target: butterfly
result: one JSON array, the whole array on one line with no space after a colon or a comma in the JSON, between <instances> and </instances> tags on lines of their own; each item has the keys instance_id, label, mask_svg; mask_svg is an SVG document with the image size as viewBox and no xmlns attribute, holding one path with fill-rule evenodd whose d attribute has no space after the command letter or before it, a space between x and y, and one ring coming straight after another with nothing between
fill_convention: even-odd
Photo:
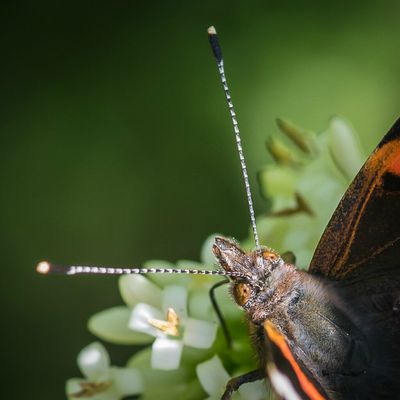
<instances>
[{"instance_id":1,"label":"butterfly","mask_svg":"<svg viewBox=\"0 0 400 400\"><path fill-rule=\"evenodd\" d=\"M307 271L300 270L273 250L260 245L256 225L251 194L236 116L226 81L222 54L215 29L211 27L207 32L218 67L233 124L245 185L256 248L251 252L245 252L232 240L218 236L213 246L213 252L221 269L217 271L161 268L118 268L79 266L64 267L42 261L36 269L42 273L58 273L71 274L188 273L227 276L230 281L230 290L236 303L244 310L259 361L259 369L229 380L222 399L228 400L243 383L268 378L277 396L285 400L360 399L392 399L400 396L400 120L396 122L368 159L344 195L323 234Z\"/></svg>"},{"instance_id":2,"label":"butterfly","mask_svg":"<svg viewBox=\"0 0 400 400\"><path fill-rule=\"evenodd\" d=\"M241 273L242 277L233 279L231 290L236 301L245 311L254 334L257 351L261 359L260 364L280 397L286 399L392 399L400 397L400 121L399 119L382 140L368 159L344 195L323 234L307 271L298 270L271 250L263 250L261 264L256 251L246 254L231 241L218 237L213 251L224 269ZM254 374L232 382L230 392L240 383L260 377Z\"/></svg>"},{"instance_id":3,"label":"butterfly","mask_svg":"<svg viewBox=\"0 0 400 400\"><path fill-rule=\"evenodd\" d=\"M341 200L321 238L307 272L299 270L292 264L287 263L276 252L258 247L252 253L244 253L234 242L218 237L212 251L225 271L240 274L232 278L231 291L237 304L244 309L252 332L261 368L231 381L222 399L227 399L242 383L268 376L278 396L287 400L306 399L355 399L400 398L400 386L400 121L399 119L382 140L366 162ZM218 63L223 58L215 36L210 36L210 42L216 42L214 54Z\"/></svg>"}]
</instances>

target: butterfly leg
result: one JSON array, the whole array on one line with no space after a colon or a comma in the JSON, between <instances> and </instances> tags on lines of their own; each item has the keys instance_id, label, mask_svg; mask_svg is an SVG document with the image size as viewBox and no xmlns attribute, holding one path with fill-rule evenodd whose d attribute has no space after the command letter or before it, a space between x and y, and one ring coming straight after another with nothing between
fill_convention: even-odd
<instances>
[{"instance_id":1,"label":"butterfly leg","mask_svg":"<svg viewBox=\"0 0 400 400\"><path fill-rule=\"evenodd\" d=\"M234 392L238 390L242 384L248 383L263 379L265 378L265 371L261 369L257 369L247 373L231 379L227 383L225 391L220 400L230 400Z\"/></svg>"},{"instance_id":2,"label":"butterfly leg","mask_svg":"<svg viewBox=\"0 0 400 400\"><path fill-rule=\"evenodd\" d=\"M222 330L228 346L228 348L231 348L232 344L232 340L229 331L222 313L216 299L215 294L215 290L219 287L221 286L229 283L229 279L225 279L216 283L210 288L209 293L211 303L216 314L219 322L221 326Z\"/></svg>"}]
</instances>

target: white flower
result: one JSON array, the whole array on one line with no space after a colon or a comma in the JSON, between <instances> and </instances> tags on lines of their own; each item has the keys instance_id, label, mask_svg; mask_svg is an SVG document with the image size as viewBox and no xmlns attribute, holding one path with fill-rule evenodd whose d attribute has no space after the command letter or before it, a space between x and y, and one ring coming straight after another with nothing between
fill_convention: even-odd
<instances>
[{"instance_id":1,"label":"white flower","mask_svg":"<svg viewBox=\"0 0 400 400\"><path fill-rule=\"evenodd\" d=\"M121 399L125 396L139 394L143 393L143 382L141 374L138 369L130 368L121 368L110 366L110 361L108 353L102 344L98 342L94 342L81 350L78 356L77 361L78 366L85 378L86 379L73 378L68 380L66 386L66 392L68 399L85 398L89 398L95 400L117 400Z\"/></svg>"},{"instance_id":2,"label":"white flower","mask_svg":"<svg viewBox=\"0 0 400 400\"><path fill-rule=\"evenodd\" d=\"M217 323L188 317L187 310L188 292L185 286L168 285L162 290L142 276L131 275L122 277L121 282L121 292L126 300L127 296L123 295L133 292L137 293L139 287L146 286L147 298L148 303L142 302L134 304L128 325L130 329L150 335L156 338L152 346L151 366L156 369L171 370L179 368L183 345L200 349L207 349L211 347L216 337Z\"/></svg>"}]
</instances>

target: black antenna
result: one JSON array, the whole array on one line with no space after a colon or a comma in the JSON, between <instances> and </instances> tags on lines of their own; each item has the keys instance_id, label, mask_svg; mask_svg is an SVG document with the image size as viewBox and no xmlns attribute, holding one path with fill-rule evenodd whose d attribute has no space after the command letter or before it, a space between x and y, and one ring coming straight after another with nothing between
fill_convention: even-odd
<instances>
[{"instance_id":1,"label":"black antenna","mask_svg":"<svg viewBox=\"0 0 400 400\"><path fill-rule=\"evenodd\" d=\"M243 175L251 223L257 253L261 254L261 249L256 224L255 215L251 191L244 154L241 142L240 132L234 108L226 79L224 67L224 62L220 45L219 44L217 33L215 28L212 26L207 29L212 50L216 60L220 76L227 102L233 126L241 167Z\"/></svg>"}]
</instances>

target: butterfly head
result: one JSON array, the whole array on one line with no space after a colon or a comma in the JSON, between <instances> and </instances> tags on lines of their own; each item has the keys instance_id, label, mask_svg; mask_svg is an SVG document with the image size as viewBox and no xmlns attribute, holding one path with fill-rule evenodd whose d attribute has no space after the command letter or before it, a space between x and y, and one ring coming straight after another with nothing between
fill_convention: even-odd
<instances>
[{"instance_id":1,"label":"butterfly head","mask_svg":"<svg viewBox=\"0 0 400 400\"><path fill-rule=\"evenodd\" d=\"M272 272L285 263L278 254L270 249L266 248L257 249L247 253L240 249L235 242L221 237L217 237L213 246L213 252L224 271L228 273L236 273L231 277L231 292L237 304L247 310L249 310L257 303L260 298L260 293L266 292Z\"/></svg>"}]
</instances>

